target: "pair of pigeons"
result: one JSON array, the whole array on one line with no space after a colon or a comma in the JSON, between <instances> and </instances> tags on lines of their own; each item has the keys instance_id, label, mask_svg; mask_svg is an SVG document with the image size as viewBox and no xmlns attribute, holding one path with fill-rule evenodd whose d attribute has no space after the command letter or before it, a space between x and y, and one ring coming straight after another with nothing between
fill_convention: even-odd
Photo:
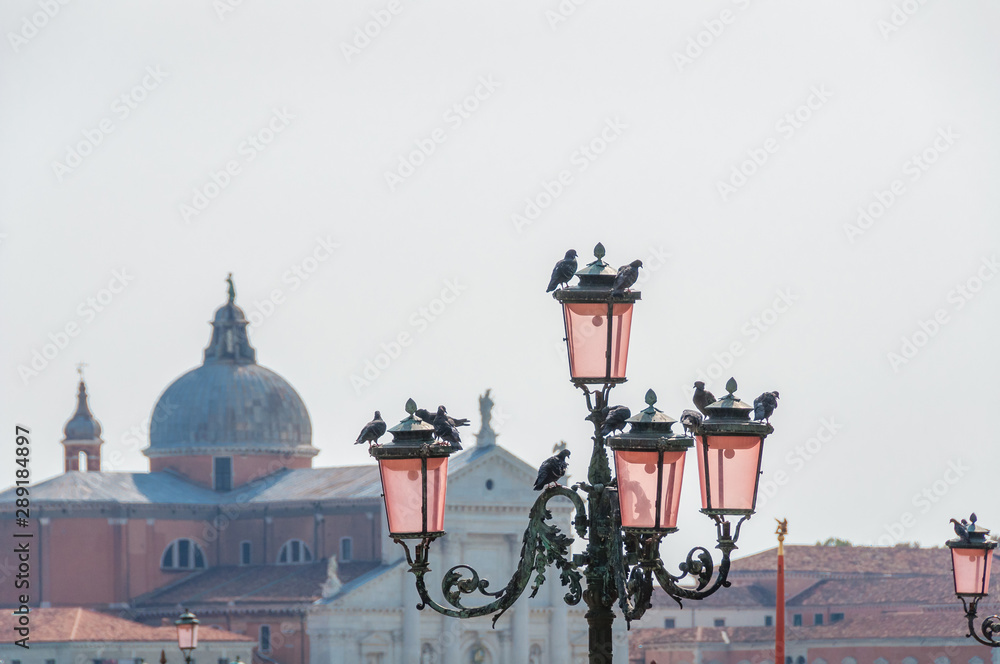
<instances>
[{"instance_id":1,"label":"pair of pigeons","mask_svg":"<svg viewBox=\"0 0 1000 664\"><path fill-rule=\"evenodd\" d=\"M560 286L566 286L575 274L578 268L577 258L578 254L572 249L567 251L564 258L555 264L546 292L551 292ZM638 278L638 271L643 265L641 260L634 260L630 264L620 267L612 286L612 296L619 296L635 284Z\"/></svg>"},{"instance_id":2,"label":"pair of pigeons","mask_svg":"<svg viewBox=\"0 0 1000 664\"><path fill-rule=\"evenodd\" d=\"M418 418L434 426L434 434L435 438L457 450L463 450L458 430L459 426L468 426L470 422L465 418L456 419L449 416L444 405L438 407L437 413L433 415L425 409L418 409L414 412ZM361 431L355 443L360 444L366 442L376 445L379 438L387 432L387 425L382 419L379 411L375 411L373 420L366 424Z\"/></svg>"},{"instance_id":3,"label":"pair of pigeons","mask_svg":"<svg viewBox=\"0 0 1000 664\"><path fill-rule=\"evenodd\" d=\"M703 417L708 415L707 407L716 401L715 397L710 391L706 390L704 382L696 381L693 386L695 391L692 400L698 411L683 410L680 420L686 431L692 431L703 422ZM754 400L754 420L758 421L763 420L769 424L769 419L776 408L779 395L777 390L763 393Z\"/></svg>"}]
</instances>

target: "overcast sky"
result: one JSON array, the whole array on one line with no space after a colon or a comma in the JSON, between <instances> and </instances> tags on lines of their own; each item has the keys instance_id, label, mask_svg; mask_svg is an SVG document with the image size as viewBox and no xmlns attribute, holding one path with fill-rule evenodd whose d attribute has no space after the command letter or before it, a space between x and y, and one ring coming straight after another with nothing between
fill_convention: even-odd
<instances>
[{"instance_id":1,"label":"overcast sky","mask_svg":"<svg viewBox=\"0 0 1000 664\"><path fill-rule=\"evenodd\" d=\"M585 478L591 440L583 398L569 383L559 305L543 292L553 264L570 247L589 260L599 240L615 267L640 257L645 263L633 327L628 383L613 390L613 401L639 410L647 387L657 390L660 408L678 418L699 376L720 396L731 374L747 402L766 389L782 393L765 453L759 514L743 529L742 554L774 546L774 517L788 517L791 543L811 543L834 535L867 544L913 541L936 546L952 534L947 519L977 510L982 523L1000 528L996 490L995 390L1000 301L997 181L1000 177L999 6L985 0L956 3L898 0L651 2L557 2L453 3L401 0L349 3L214 1L71 3L7 0L0 9L0 204L4 435L0 455L12 460L14 423L31 428L36 481L62 472L61 430L75 408L76 364L85 361L92 408L104 427L106 469L144 471L149 417L157 398L175 378L199 364L231 270L260 363L285 376L309 407L319 465L373 463L353 438L377 408L391 424L405 416L405 399L478 419L477 394L492 387L501 444L536 466L560 439L570 443L572 481ZM662 550L669 559L714 536L708 519L699 514L694 456L688 465L679 534Z\"/></svg>"}]
</instances>

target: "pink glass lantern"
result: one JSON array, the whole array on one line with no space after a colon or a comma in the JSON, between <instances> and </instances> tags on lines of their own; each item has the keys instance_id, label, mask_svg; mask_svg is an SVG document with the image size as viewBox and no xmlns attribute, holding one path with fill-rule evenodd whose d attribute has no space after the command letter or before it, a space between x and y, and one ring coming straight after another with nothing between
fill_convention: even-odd
<instances>
[{"instance_id":1,"label":"pink glass lantern","mask_svg":"<svg viewBox=\"0 0 1000 664\"><path fill-rule=\"evenodd\" d=\"M671 427L676 421L655 408L656 394L650 389L646 395L647 408L628 420L631 425L629 432L608 439L607 443L614 455L622 527L628 532L667 533L676 531L678 511L686 450L694 444L693 438L671 433Z\"/></svg>"},{"instance_id":2,"label":"pink glass lantern","mask_svg":"<svg viewBox=\"0 0 1000 664\"><path fill-rule=\"evenodd\" d=\"M951 551L955 591L958 596L982 597L988 594L993 554L998 542L987 538L989 530L977 525L973 514L971 523L952 520L960 537L946 542Z\"/></svg>"},{"instance_id":3,"label":"pink glass lantern","mask_svg":"<svg viewBox=\"0 0 1000 664\"><path fill-rule=\"evenodd\" d=\"M618 271L603 261L604 247L599 243L594 250L596 260L577 272L580 284L556 290L552 296L562 303L571 378L575 383L615 384L625 381L633 305L642 295L637 291L628 291L612 297L611 289Z\"/></svg>"},{"instance_id":4,"label":"pink glass lantern","mask_svg":"<svg viewBox=\"0 0 1000 664\"><path fill-rule=\"evenodd\" d=\"M416 538L435 538L444 534L444 519L448 464L448 457L455 451L450 445L434 443L433 426L414 416L416 405L411 398L406 406L409 416L389 431L393 438L391 443L371 446L370 453L378 461L390 536L395 539Z\"/></svg>"},{"instance_id":5,"label":"pink glass lantern","mask_svg":"<svg viewBox=\"0 0 1000 664\"><path fill-rule=\"evenodd\" d=\"M186 609L185 611L175 623L177 629L178 647L184 654L186 659L190 659L190 652L197 648L198 640L198 626L200 622L192 612Z\"/></svg>"},{"instance_id":6,"label":"pink glass lantern","mask_svg":"<svg viewBox=\"0 0 1000 664\"><path fill-rule=\"evenodd\" d=\"M749 420L754 409L734 396L737 385L732 377L727 384L728 395L706 407L707 415L699 431L697 447L702 504L702 512L709 515L750 515L754 513L764 440L774 429L768 424Z\"/></svg>"}]
</instances>

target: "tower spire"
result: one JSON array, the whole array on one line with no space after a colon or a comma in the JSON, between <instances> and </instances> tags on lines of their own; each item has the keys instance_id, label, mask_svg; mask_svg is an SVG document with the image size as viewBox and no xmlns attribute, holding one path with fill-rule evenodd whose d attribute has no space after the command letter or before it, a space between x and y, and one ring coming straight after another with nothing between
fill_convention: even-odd
<instances>
[{"instance_id":1,"label":"tower spire","mask_svg":"<svg viewBox=\"0 0 1000 664\"><path fill-rule=\"evenodd\" d=\"M83 376L83 367L87 365L81 362L77 366L77 370L80 376L77 398L77 407L73 416L64 427L64 439L62 443L65 449L64 466L64 471L77 470L86 470L95 471L100 470L100 448L104 441L101 438L102 428L90 410L86 385ZM81 464L81 456L86 458L85 464Z\"/></svg>"}]
</instances>

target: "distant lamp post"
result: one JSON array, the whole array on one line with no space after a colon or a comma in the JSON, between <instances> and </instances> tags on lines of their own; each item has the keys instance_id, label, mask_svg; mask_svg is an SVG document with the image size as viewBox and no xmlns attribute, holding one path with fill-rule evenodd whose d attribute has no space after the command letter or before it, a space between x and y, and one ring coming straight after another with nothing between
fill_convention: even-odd
<instances>
[{"instance_id":1,"label":"distant lamp post","mask_svg":"<svg viewBox=\"0 0 1000 664\"><path fill-rule=\"evenodd\" d=\"M993 552L998 545L997 541L988 537L990 530L976 525L976 515L972 514L969 521L952 519L957 537L945 543L951 551L955 593L962 602L965 609L969 630L967 637L975 638L980 643L993 647L1000 647L1000 640L994 638L1000 636L1000 616L994 615L985 619L980 627L982 637L976 632L975 623L978 602L984 597L988 595Z\"/></svg>"},{"instance_id":2,"label":"distant lamp post","mask_svg":"<svg viewBox=\"0 0 1000 664\"><path fill-rule=\"evenodd\" d=\"M391 429L392 442L369 448L379 465L390 536L403 547L420 598L419 609L427 607L447 617L464 618L492 615L494 625L530 585L532 598L550 573L567 589L562 599L571 606L586 602L591 664L610 664L613 650L612 628L616 603L627 624L640 619L650 606L655 581L675 601L704 599L729 584L728 575L741 524L754 513L764 438L773 431L771 425L749 420L753 409L735 397L736 381L729 379L727 396L708 406L708 415L693 437L671 431L675 420L655 408L656 396L651 389L646 394L647 407L627 420L629 431L606 438L610 391L625 380L633 305L641 298L638 291L613 292L616 271L603 260L605 248L598 243L594 251L596 260L577 272L580 284L556 290L552 296L562 304L571 382L584 393L594 434L587 479L570 486L554 485L544 489L531 508L515 572L504 587L496 590L469 565L457 564L444 572L440 587L447 606L434 600L426 588L431 543L443 534L448 457L454 448L434 442L433 427L414 416L416 406L411 398L406 405L407 418ZM691 549L675 575L668 572L658 550L664 537L676 531L685 453L694 446L698 455L702 492L702 512L715 521L721 560L716 564L705 546ZM571 553L572 538L552 523L548 502L557 496L570 500L575 510L574 532L588 543L583 553ZM474 593L488 598L486 605L465 606L465 596ZM607 450L612 450L616 472L613 476ZM735 530L731 532L730 516L738 517Z\"/></svg>"},{"instance_id":3,"label":"distant lamp post","mask_svg":"<svg viewBox=\"0 0 1000 664\"><path fill-rule=\"evenodd\" d=\"M198 626L200 622L194 614L189 610L185 609L185 611L175 623L177 630L178 646L184 655L186 664L191 664L191 652L197 648L198 638Z\"/></svg>"}]
</instances>

